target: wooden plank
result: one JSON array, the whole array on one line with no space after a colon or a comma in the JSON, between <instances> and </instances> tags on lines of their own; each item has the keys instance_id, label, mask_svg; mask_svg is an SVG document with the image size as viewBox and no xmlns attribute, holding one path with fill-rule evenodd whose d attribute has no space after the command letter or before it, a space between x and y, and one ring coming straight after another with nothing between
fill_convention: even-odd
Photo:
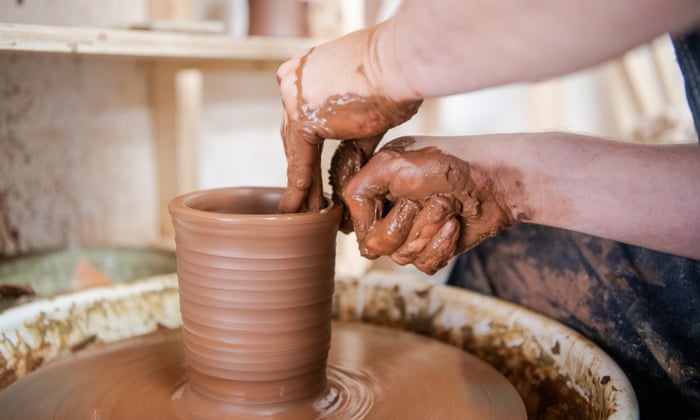
<instances>
[{"instance_id":1,"label":"wooden plank","mask_svg":"<svg viewBox=\"0 0 700 420\"><path fill-rule=\"evenodd\" d=\"M665 100L667 105L676 106L686 106L686 99L682 75L675 59L673 47L671 43L670 37L666 35L658 38L651 43L651 51L653 58L654 66L661 83Z\"/></svg>"},{"instance_id":2,"label":"wooden plank","mask_svg":"<svg viewBox=\"0 0 700 420\"><path fill-rule=\"evenodd\" d=\"M528 116L530 129L538 131L545 130L561 130L567 127L566 109L563 87L563 79L559 78L555 78L532 84L529 88L528 97Z\"/></svg>"},{"instance_id":3,"label":"wooden plank","mask_svg":"<svg viewBox=\"0 0 700 420\"><path fill-rule=\"evenodd\" d=\"M193 16L193 0L148 0L148 13L151 19L185 20L190 20Z\"/></svg>"},{"instance_id":4,"label":"wooden plank","mask_svg":"<svg viewBox=\"0 0 700 420\"><path fill-rule=\"evenodd\" d=\"M176 164L177 194L181 194L195 190L198 186L198 163L200 118L202 103L202 89L203 79L201 71L192 69L178 71L175 75L175 84L176 110L175 121L176 125L175 150Z\"/></svg>"},{"instance_id":5,"label":"wooden plank","mask_svg":"<svg viewBox=\"0 0 700 420\"><path fill-rule=\"evenodd\" d=\"M222 61L226 60L243 61L284 61L300 50L311 47L321 41L307 38L288 38L258 37L236 38L223 35L195 34L100 28L52 26L0 23L0 52L54 53L88 55L119 56L161 59L206 60Z\"/></svg>"},{"instance_id":6,"label":"wooden plank","mask_svg":"<svg viewBox=\"0 0 700 420\"><path fill-rule=\"evenodd\" d=\"M165 235L172 233L173 229L167 207L170 200L178 194L177 179L177 160L175 144L176 132L176 125L175 120L176 110L175 75L177 70L173 67L166 64L155 64L150 72L149 91L149 97L157 173L158 202L158 217L161 233Z\"/></svg>"},{"instance_id":7,"label":"wooden plank","mask_svg":"<svg viewBox=\"0 0 700 420\"><path fill-rule=\"evenodd\" d=\"M174 66L162 63L153 65L150 74L150 89L149 96L157 172L158 200L158 215L161 234L167 236L173 233L168 207L169 202L176 196L196 189L198 181L198 163L199 125L202 99L201 95L202 75L199 70L180 70Z\"/></svg>"},{"instance_id":8,"label":"wooden plank","mask_svg":"<svg viewBox=\"0 0 700 420\"><path fill-rule=\"evenodd\" d=\"M150 107L153 123L153 133L156 156L160 234L167 237L175 235L168 209L169 202L176 196L196 187L196 157L189 158L197 148L197 139L201 92L201 72L196 70L180 70L169 64L161 63L155 65L151 71L150 90ZM179 20L191 18L191 2L187 0L149 0L149 16L153 19Z\"/></svg>"},{"instance_id":9,"label":"wooden plank","mask_svg":"<svg viewBox=\"0 0 700 420\"><path fill-rule=\"evenodd\" d=\"M312 37L321 38L326 38L330 39L342 35L343 25L342 9L340 0L327 0L323 1L313 1L309 2L309 32Z\"/></svg>"},{"instance_id":10,"label":"wooden plank","mask_svg":"<svg viewBox=\"0 0 700 420\"><path fill-rule=\"evenodd\" d=\"M637 112L637 120L655 115L662 111L665 100L662 83L655 71L652 57L649 46L643 45L627 53L617 60L619 71L624 84Z\"/></svg>"}]
</instances>

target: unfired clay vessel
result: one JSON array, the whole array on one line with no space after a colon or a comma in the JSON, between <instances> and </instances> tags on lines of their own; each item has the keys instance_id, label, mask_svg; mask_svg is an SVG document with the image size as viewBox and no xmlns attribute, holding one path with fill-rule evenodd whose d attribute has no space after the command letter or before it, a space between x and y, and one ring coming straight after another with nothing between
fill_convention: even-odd
<instances>
[{"instance_id":1,"label":"unfired clay vessel","mask_svg":"<svg viewBox=\"0 0 700 420\"><path fill-rule=\"evenodd\" d=\"M317 395L326 389L326 361L330 345L332 300L334 284L335 241L342 210L340 206L332 204L318 213L277 214L277 207L283 190L276 188L224 188L194 192L174 199L169 206L175 231L176 255L183 326L182 334L190 367L190 383L183 397L191 411L207 410L212 401L222 401L256 411L272 411L288 403Z\"/></svg>"}]
</instances>

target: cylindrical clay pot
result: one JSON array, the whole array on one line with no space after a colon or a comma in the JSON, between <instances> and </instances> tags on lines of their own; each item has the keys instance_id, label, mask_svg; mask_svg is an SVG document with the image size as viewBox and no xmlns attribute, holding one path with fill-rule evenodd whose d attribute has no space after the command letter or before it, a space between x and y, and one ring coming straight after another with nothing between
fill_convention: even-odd
<instances>
[{"instance_id":1,"label":"cylindrical clay pot","mask_svg":"<svg viewBox=\"0 0 700 420\"><path fill-rule=\"evenodd\" d=\"M189 411L205 415L219 401L227 410L271 413L293 402L313 397L327 389L326 362L330 343L332 299L334 284L335 239L342 209L332 204L320 213L277 214L277 206L283 190L276 188L224 188L190 193L173 199L169 207L175 230L177 268L183 326L183 340L190 367L190 382L183 395L183 402Z\"/></svg>"}]
</instances>

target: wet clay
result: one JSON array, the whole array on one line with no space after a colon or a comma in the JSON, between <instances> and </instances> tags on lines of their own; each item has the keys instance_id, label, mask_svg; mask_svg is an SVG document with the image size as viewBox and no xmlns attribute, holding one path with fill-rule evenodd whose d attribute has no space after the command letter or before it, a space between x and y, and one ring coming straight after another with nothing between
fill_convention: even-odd
<instances>
[{"instance_id":1,"label":"wet clay","mask_svg":"<svg viewBox=\"0 0 700 420\"><path fill-rule=\"evenodd\" d=\"M281 133L288 164L287 172L288 186L279 208L281 213L290 213L302 211L317 211L323 207L323 198L321 168L321 153L323 141L327 139L340 139L357 143L354 148L362 153L342 153L332 162L337 169L331 172L335 178L334 182L338 185L344 185L348 177L357 172L350 169L362 166L371 156L372 152L387 130L408 120L417 112L422 101L396 101L381 95L364 95L349 93L331 95L320 105L309 104L303 94L303 70L309 58L314 52L313 48L301 58L295 71L296 103L296 119L287 115L283 121ZM364 67L360 66L354 71L358 77L366 78ZM343 175L342 170L351 170Z\"/></svg>"},{"instance_id":2,"label":"wet clay","mask_svg":"<svg viewBox=\"0 0 700 420\"><path fill-rule=\"evenodd\" d=\"M524 405L514 388L492 367L452 346L411 333L362 324L334 323L328 370L328 386L316 397L291 404L273 413L252 413L243 406L211 404L203 416L192 416L183 408L182 392L188 380L188 367L179 330L164 330L157 333L103 346L97 346L35 372L0 392L0 405L3 409L3 418L14 419L45 418L67 419L80 418L119 419L160 418L240 418L311 419L317 418L340 419L461 419L526 419Z\"/></svg>"},{"instance_id":3,"label":"wet clay","mask_svg":"<svg viewBox=\"0 0 700 420\"><path fill-rule=\"evenodd\" d=\"M433 273L446 264L450 257L469 249L515 222L505 204L501 201L492 181L475 166L433 147L410 150L414 139L407 137L392 141L379 151L346 186L343 191L343 198L352 216L362 255L372 259L386 254L399 264L412 263L424 272Z\"/></svg>"}]
</instances>

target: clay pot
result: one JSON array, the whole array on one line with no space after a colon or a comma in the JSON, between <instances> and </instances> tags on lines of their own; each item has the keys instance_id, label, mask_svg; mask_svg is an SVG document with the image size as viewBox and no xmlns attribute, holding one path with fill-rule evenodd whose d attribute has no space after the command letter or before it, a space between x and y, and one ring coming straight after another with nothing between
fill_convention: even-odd
<instances>
[{"instance_id":1,"label":"clay pot","mask_svg":"<svg viewBox=\"0 0 700 420\"><path fill-rule=\"evenodd\" d=\"M277 206L283 190L276 188L224 188L190 193L176 198L169 205L176 236L176 254L185 350L191 367L190 385L183 398L193 401L203 398L269 410L288 402L315 396L326 389L326 361L330 344L332 301L334 286L335 241L342 209L334 204L318 213L277 214Z\"/></svg>"}]
</instances>

